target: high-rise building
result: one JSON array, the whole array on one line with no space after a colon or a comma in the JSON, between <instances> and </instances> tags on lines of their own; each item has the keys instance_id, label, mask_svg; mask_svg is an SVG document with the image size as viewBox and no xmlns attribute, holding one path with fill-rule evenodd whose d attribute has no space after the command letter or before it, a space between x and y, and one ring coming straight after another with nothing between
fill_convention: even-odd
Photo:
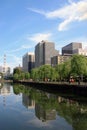
<instances>
[{"instance_id":1,"label":"high-rise building","mask_svg":"<svg viewBox=\"0 0 87 130\"><path fill-rule=\"evenodd\" d=\"M38 67L42 65L49 64L51 65L51 57L52 57L59 54L59 51L55 50L55 46L53 42L43 41L42 41L36 45L35 48L35 67Z\"/></svg>"},{"instance_id":2,"label":"high-rise building","mask_svg":"<svg viewBox=\"0 0 87 130\"><path fill-rule=\"evenodd\" d=\"M23 71L28 72L30 72L32 68L33 69L35 66L35 57L34 53L27 53L23 56L22 61L23 67Z\"/></svg>"},{"instance_id":3,"label":"high-rise building","mask_svg":"<svg viewBox=\"0 0 87 130\"><path fill-rule=\"evenodd\" d=\"M75 50L80 49L82 49L82 43L73 42L67 45L62 48L62 55L70 54L74 54L75 52Z\"/></svg>"}]
</instances>

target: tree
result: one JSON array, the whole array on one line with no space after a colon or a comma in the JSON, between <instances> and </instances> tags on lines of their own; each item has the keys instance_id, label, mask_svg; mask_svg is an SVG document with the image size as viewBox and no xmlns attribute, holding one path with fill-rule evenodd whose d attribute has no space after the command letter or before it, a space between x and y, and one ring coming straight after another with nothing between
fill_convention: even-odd
<instances>
[{"instance_id":1,"label":"tree","mask_svg":"<svg viewBox=\"0 0 87 130\"><path fill-rule=\"evenodd\" d=\"M27 72L25 74L25 79L29 79L30 78L30 74L31 73Z\"/></svg>"},{"instance_id":2,"label":"tree","mask_svg":"<svg viewBox=\"0 0 87 130\"><path fill-rule=\"evenodd\" d=\"M13 76L14 81L15 80L18 80L19 78L19 76L16 72Z\"/></svg>"},{"instance_id":3,"label":"tree","mask_svg":"<svg viewBox=\"0 0 87 130\"><path fill-rule=\"evenodd\" d=\"M63 80L63 65L65 64L61 63L63 64L60 64L56 66L56 70L59 75L59 79L60 81Z\"/></svg>"},{"instance_id":4,"label":"tree","mask_svg":"<svg viewBox=\"0 0 87 130\"><path fill-rule=\"evenodd\" d=\"M19 74L19 80L24 80L25 78L25 73L23 72Z\"/></svg>"},{"instance_id":5,"label":"tree","mask_svg":"<svg viewBox=\"0 0 87 130\"><path fill-rule=\"evenodd\" d=\"M56 70L55 68L51 67L51 81L55 81L59 79L59 75Z\"/></svg>"},{"instance_id":6,"label":"tree","mask_svg":"<svg viewBox=\"0 0 87 130\"><path fill-rule=\"evenodd\" d=\"M69 60L63 64L62 67L62 73L63 71L62 76L62 77L67 80L68 79L69 79L71 71L71 60Z\"/></svg>"},{"instance_id":7,"label":"tree","mask_svg":"<svg viewBox=\"0 0 87 130\"><path fill-rule=\"evenodd\" d=\"M71 59L71 73L76 75L79 76L83 75L87 75L87 58L81 55L73 55Z\"/></svg>"},{"instance_id":8,"label":"tree","mask_svg":"<svg viewBox=\"0 0 87 130\"><path fill-rule=\"evenodd\" d=\"M42 65L39 69L40 74L40 78L43 80L48 81L46 80L51 79L51 67L52 69L51 65Z\"/></svg>"},{"instance_id":9,"label":"tree","mask_svg":"<svg viewBox=\"0 0 87 130\"><path fill-rule=\"evenodd\" d=\"M18 67L16 68L14 68L13 72L13 76L15 73L19 74L23 71Z\"/></svg>"},{"instance_id":10,"label":"tree","mask_svg":"<svg viewBox=\"0 0 87 130\"><path fill-rule=\"evenodd\" d=\"M39 78L39 69L37 68L33 69L31 71L31 78L34 80L38 80Z\"/></svg>"}]
</instances>

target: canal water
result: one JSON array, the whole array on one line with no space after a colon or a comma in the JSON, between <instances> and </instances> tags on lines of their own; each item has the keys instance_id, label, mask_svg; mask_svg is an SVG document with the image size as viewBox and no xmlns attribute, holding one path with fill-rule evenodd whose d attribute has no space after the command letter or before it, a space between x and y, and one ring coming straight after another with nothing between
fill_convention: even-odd
<instances>
[{"instance_id":1,"label":"canal water","mask_svg":"<svg viewBox=\"0 0 87 130\"><path fill-rule=\"evenodd\" d=\"M27 86L16 84L10 85L12 84L0 84L0 130L49 130L87 130L87 98L81 97L75 97L72 95L53 93L49 93L45 91L43 91Z\"/></svg>"}]
</instances>

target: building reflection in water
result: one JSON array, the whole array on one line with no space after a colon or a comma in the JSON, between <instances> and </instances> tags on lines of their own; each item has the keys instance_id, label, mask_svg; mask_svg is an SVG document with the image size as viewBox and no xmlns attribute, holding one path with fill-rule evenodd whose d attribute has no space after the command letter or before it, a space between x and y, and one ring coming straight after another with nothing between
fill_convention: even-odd
<instances>
[{"instance_id":1,"label":"building reflection in water","mask_svg":"<svg viewBox=\"0 0 87 130\"><path fill-rule=\"evenodd\" d=\"M44 122L48 120L55 120L56 118L56 110L54 109L48 109L44 108L45 104L44 105L44 106L39 103L40 102L36 103L35 104L35 100L32 99L32 95L27 95L23 93L22 96L22 102L25 107L29 109L35 109L35 113L36 117ZM47 93L48 98L52 97L53 96Z\"/></svg>"},{"instance_id":2,"label":"building reflection in water","mask_svg":"<svg viewBox=\"0 0 87 130\"><path fill-rule=\"evenodd\" d=\"M6 84L6 85L3 86L0 90L0 95L9 95L10 93L10 86Z\"/></svg>"},{"instance_id":3,"label":"building reflection in water","mask_svg":"<svg viewBox=\"0 0 87 130\"><path fill-rule=\"evenodd\" d=\"M55 98L55 95L49 94L49 93L44 93L44 96L41 96L41 99L39 99L39 101L37 103L35 103L35 114L37 118L40 119L42 122L45 122L49 120L55 120L56 119L56 111L55 108L52 107L49 107L51 105L51 102L49 102L50 101L50 98ZM45 97L48 97L45 99ZM44 96L46 96L44 97ZM42 94L43 95L43 94Z\"/></svg>"},{"instance_id":4,"label":"building reflection in water","mask_svg":"<svg viewBox=\"0 0 87 130\"><path fill-rule=\"evenodd\" d=\"M6 96L10 95L11 91L10 85L5 84L7 85L3 84L5 85L0 89L0 95L3 96L3 106L6 106Z\"/></svg>"},{"instance_id":5,"label":"building reflection in water","mask_svg":"<svg viewBox=\"0 0 87 130\"><path fill-rule=\"evenodd\" d=\"M66 122L72 126L74 130L86 130L87 128L87 98L79 97L75 97L72 95L69 97L67 94L62 96L62 93L61 96L57 94L52 94L45 92L33 89L34 88L29 88L29 89L25 87L23 89L23 86L21 87L18 86L19 90L19 93L22 92L22 102L24 106L29 109L32 108L34 110L35 108L35 116L40 120L43 122L49 121L52 120L59 120L57 119L61 118L67 121ZM26 93L27 91L27 95ZM59 118L57 118L58 116Z\"/></svg>"},{"instance_id":6,"label":"building reflection in water","mask_svg":"<svg viewBox=\"0 0 87 130\"><path fill-rule=\"evenodd\" d=\"M47 109L43 109L45 108L39 104L36 103L35 106L35 113L36 117L39 117L37 118L43 121L41 122L44 122L48 120L55 120L56 118L56 110L54 109L50 110L52 109L45 110Z\"/></svg>"},{"instance_id":7,"label":"building reflection in water","mask_svg":"<svg viewBox=\"0 0 87 130\"><path fill-rule=\"evenodd\" d=\"M35 100L32 100L31 96L24 94L22 94L22 102L25 107L29 109L34 109L35 107Z\"/></svg>"}]
</instances>

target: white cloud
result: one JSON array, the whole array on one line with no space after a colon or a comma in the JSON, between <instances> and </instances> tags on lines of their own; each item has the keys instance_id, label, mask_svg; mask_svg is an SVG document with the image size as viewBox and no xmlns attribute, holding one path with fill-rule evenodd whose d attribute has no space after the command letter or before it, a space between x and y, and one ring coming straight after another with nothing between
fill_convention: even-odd
<instances>
[{"instance_id":1,"label":"white cloud","mask_svg":"<svg viewBox=\"0 0 87 130\"><path fill-rule=\"evenodd\" d=\"M8 51L5 51L5 53L11 53L18 52L22 50L31 48L31 46L29 45L23 44L25 45L23 45L20 47L16 49Z\"/></svg>"},{"instance_id":2,"label":"white cloud","mask_svg":"<svg viewBox=\"0 0 87 130\"><path fill-rule=\"evenodd\" d=\"M45 15L45 11L32 8L27 8L27 9L32 11L33 12L34 12Z\"/></svg>"},{"instance_id":3,"label":"white cloud","mask_svg":"<svg viewBox=\"0 0 87 130\"><path fill-rule=\"evenodd\" d=\"M61 23L58 27L59 32L60 31L69 29L68 28L68 24L73 21L72 17L68 19L67 19Z\"/></svg>"},{"instance_id":4,"label":"white cloud","mask_svg":"<svg viewBox=\"0 0 87 130\"><path fill-rule=\"evenodd\" d=\"M30 40L37 43L43 40L48 40L51 36L53 34L49 33L38 33L33 35L29 37L28 36L28 40Z\"/></svg>"},{"instance_id":5,"label":"white cloud","mask_svg":"<svg viewBox=\"0 0 87 130\"><path fill-rule=\"evenodd\" d=\"M67 29L69 24L74 21L80 21L87 20L87 0L81 0L76 3L71 0L68 0L69 4L59 9L52 11L48 12L42 11L36 9L32 9L30 8L28 9L32 11L43 15L47 18L52 19L56 19L54 18L58 19L62 19L63 20L58 26L58 30L61 31L65 30Z\"/></svg>"},{"instance_id":6,"label":"white cloud","mask_svg":"<svg viewBox=\"0 0 87 130\"><path fill-rule=\"evenodd\" d=\"M31 123L29 124L32 125L38 128L43 128L41 127L49 128L49 129L53 127L51 123L49 122L43 122L40 120L36 118L32 118L34 119L27 121L27 124Z\"/></svg>"}]
</instances>

